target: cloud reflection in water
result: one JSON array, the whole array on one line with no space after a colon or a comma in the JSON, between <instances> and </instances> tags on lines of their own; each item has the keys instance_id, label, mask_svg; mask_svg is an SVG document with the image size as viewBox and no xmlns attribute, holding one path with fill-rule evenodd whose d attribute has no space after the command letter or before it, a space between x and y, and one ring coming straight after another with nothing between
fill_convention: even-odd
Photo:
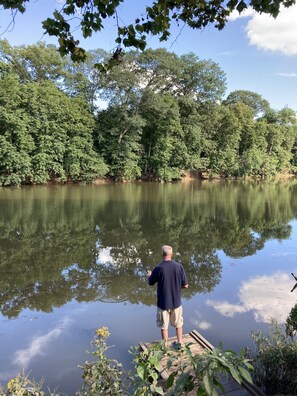
<instances>
[{"instance_id":1,"label":"cloud reflection in water","mask_svg":"<svg viewBox=\"0 0 297 396\"><path fill-rule=\"evenodd\" d=\"M272 318L281 323L284 323L292 307L296 302L296 298L295 294L290 292L292 285L292 280L291 276L285 273L278 272L272 275L258 276L253 278L243 283L239 290L238 297L239 301L237 304L233 304L227 301L207 300L207 305L212 307L223 316L229 317L233 317L237 314L249 312L253 312L254 316L256 322L270 323Z\"/></svg>"},{"instance_id":2,"label":"cloud reflection in water","mask_svg":"<svg viewBox=\"0 0 297 396\"><path fill-rule=\"evenodd\" d=\"M51 342L55 339L59 337L66 326L70 323L70 319L66 317L66 318L53 329L47 333L41 336L34 338L28 347L29 348L17 350L14 355L13 364L23 369L27 369L30 365L31 361L37 356L41 356L44 355L46 349Z\"/></svg>"}]
</instances>

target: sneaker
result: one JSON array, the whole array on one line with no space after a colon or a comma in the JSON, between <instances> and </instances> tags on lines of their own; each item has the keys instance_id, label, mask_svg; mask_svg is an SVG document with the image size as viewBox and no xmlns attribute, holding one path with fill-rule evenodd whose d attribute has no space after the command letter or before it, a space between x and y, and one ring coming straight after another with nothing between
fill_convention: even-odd
<instances>
[{"instance_id":1,"label":"sneaker","mask_svg":"<svg viewBox=\"0 0 297 396\"><path fill-rule=\"evenodd\" d=\"M174 341L173 343L172 341L171 347L174 349L178 351L181 350L181 343Z\"/></svg>"}]
</instances>

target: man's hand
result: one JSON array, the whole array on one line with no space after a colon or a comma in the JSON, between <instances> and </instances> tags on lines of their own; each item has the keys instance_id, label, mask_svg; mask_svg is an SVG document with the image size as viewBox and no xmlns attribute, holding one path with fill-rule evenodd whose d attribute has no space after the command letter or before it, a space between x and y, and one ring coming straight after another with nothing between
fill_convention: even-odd
<instances>
[{"instance_id":1,"label":"man's hand","mask_svg":"<svg viewBox=\"0 0 297 396\"><path fill-rule=\"evenodd\" d=\"M182 288L188 288L189 285L187 284L185 285L183 285Z\"/></svg>"},{"instance_id":2,"label":"man's hand","mask_svg":"<svg viewBox=\"0 0 297 396\"><path fill-rule=\"evenodd\" d=\"M147 271L147 274L146 274L148 278L151 276L152 272L153 271Z\"/></svg>"}]
</instances>

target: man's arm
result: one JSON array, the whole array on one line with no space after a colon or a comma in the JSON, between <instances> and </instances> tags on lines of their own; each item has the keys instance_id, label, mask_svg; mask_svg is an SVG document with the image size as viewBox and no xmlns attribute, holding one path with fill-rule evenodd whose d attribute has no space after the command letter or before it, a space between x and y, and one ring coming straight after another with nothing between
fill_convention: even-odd
<instances>
[{"instance_id":1,"label":"man's arm","mask_svg":"<svg viewBox=\"0 0 297 396\"><path fill-rule=\"evenodd\" d=\"M156 267L153 271L147 271L147 273L148 281L149 285L153 286L157 281L158 279L158 272Z\"/></svg>"},{"instance_id":2,"label":"man's arm","mask_svg":"<svg viewBox=\"0 0 297 396\"><path fill-rule=\"evenodd\" d=\"M188 288L189 284L188 286L188 281L187 276L183 267L184 266L181 266L182 272L182 288Z\"/></svg>"}]
</instances>

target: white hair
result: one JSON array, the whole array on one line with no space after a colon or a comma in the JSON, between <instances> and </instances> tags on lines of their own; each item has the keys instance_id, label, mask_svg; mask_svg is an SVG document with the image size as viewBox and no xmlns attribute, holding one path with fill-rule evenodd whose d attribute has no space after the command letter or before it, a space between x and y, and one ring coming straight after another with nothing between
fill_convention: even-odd
<instances>
[{"instance_id":1,"label":"white hair","mask_svg":"<svg viewBox=\"0 0 297 396\"><path fill-rule=\"evenodd\" d=\"M171 255L173 252L172 247L168 245L164 245L163 247L162 245L162 255L164 256Z\"/></svg>"}]
</instances>

